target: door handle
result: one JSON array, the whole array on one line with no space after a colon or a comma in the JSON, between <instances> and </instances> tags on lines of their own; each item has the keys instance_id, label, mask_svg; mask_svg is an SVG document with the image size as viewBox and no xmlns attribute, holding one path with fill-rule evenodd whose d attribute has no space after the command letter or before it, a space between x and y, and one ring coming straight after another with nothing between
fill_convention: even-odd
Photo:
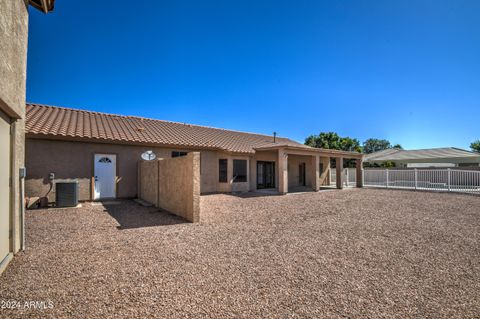
<instances>
[{"instance_id":1,"label":"door handle","mask_svg":"<svg viewBox=\"0 0 480 319\"><path fill-rule=\"evenodd\" d=\"M94 178L95 181L98 181L98 177L96 175Z\"/></svg>"}]
</instances>

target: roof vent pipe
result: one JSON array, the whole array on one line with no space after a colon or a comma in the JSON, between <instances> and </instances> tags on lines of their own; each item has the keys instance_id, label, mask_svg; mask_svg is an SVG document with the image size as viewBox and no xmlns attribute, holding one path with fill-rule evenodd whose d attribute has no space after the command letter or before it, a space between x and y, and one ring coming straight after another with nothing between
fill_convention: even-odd
<instances>
[{"instance_id":1,"label":"roof vent pipe","mask_svg":"<svg viewBox=\"0 0 480 319\"><path fill-rule=\"evenodd\" d=\"M273 143L276 143L276 138L277 132L273 132Z\"/></svg>"}]
</instances>

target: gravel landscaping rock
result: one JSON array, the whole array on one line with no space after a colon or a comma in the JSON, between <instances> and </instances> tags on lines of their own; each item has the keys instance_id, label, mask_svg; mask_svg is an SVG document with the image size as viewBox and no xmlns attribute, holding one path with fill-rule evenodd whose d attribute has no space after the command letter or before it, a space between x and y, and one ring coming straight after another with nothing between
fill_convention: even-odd
<instances>
[{"instance_id":1,"label":"gravel landscaping rock","mask_svg":"<svg viewBox=\"0 0 480 319\"><path fill-rule=\"evenodd\" d=\"M282 318L476 318L480 317L480 197L452 194L366 189L348 189L282 196L230 195L208 195L201 198L202 216L199 224L186 223L181 218L129 201L122 201L120 205L93 206L87 203L80 208L28 211L26 216L27 250L17 255L0 278L0 301L18 301L22 306L16 309L0 309L0 318L56 318L63 317L86 318L146 318L150 317L181 318L215 317ZM40 310L26 307L24 301L51 302L52 308Z\"/></svg>"}]
</instances>

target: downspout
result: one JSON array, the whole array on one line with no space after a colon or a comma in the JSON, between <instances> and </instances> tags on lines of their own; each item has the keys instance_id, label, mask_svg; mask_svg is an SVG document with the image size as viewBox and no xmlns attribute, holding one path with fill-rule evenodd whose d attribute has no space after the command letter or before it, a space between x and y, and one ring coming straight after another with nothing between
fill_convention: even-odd
<instances>
[{"instance_id":1,"label":"downspout","mask_svg":"<svg viewBox=\"0 0 480 319\"><path fill-rule=\"evenodd\" d=\"M21 243L20 250L23 251L25 250L25 186L26 168L24 167L20 169L19 175L20 181L20 199L21 203L20 208L21 230Z\"/></svg>"}]
</instances>

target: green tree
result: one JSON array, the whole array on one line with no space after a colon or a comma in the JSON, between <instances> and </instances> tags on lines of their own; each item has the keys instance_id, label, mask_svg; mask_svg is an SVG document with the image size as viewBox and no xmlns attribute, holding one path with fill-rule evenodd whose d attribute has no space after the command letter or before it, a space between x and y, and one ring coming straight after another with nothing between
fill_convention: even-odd
<instances>
[{"instance_id":1,"label":"green tree","mask_svg":"<svg viewBox=\"0 0 480 319\"><path fill-rule=\"evenodd\" d=\"M333 132L322 132L318 135L312 135L306 138L305 145L313 147L328 149L344 150L345 151L361 152L361 148L359 140L354 138L346 137L340 137L337 133Z\"/></svg>"},{"instance_id":2,"label":"green tree","mask_svg":"<svg viewBox=\"0 0 480 319\"><path fill-rule=\"evenodd\" d=\"M480 139L479 139L475 141L470 144L470 147L473 151L478 152L480 153Z\"/></svg>"},{"instance_id":3,"label":"green tree","mask_svg":"<svg viewBox=\"0 0 480 319\"><path fill-rule=\"evenodd\" d=\"M362 151L359 140L355 138L345 137L340 139L340 149L346 151L357 152L361 153Z\"/></svg>"},{"instance_id":4,"label":"green tree","mask_svg":"<svg viewBox=\"0 0 480 319\"><path fill-rule=\"evenodd\" d=\"M340 137L337 133L333 132L322 132L318 135L312 135L306 138L305 145L319 148L341 150L345 151L358 152L362 153L362 149L358 139L347 137ZM355 167L355 160L347 159L343 161L345 167ZM335 167L335 159L331 158L332 167Z\"/></svg>"},{"instance_id":5,"label":"green tree","mask_svg":"<svg viewBox=\"0 0 480 319\"><path fill-rule=\"evenodd\" d=\"M404 150L403 149L403 147L399 144L395 144L395 145L391 147L394 149Z\"/></svg>"},{"instance_id":6,"label":"green tree","mask_svg":"<svg viewBox=\"0 0 480 319\"><path fill-rule=\"evenodd\" d=\"M392 148L392 147L389 141L384 139L379 139L371 138L366 140L363 144L363 149L364 153L368 154ZM396 146L398 145L399 147L398 143Z\"/></svg>"},{"instance_id":7,"label":"green tree","mask_svg":"<svg viewBox=\"0 0 480 319\"><path fill-rule=\"evenodd\" d=\"M305 142L305 146L306 145L313 147L329 149L335 149L339 150L340 148L340 138L338 134L333 132L322 132L318 135L312 135L306 138Z\"/></svg>"}]
</instances>

